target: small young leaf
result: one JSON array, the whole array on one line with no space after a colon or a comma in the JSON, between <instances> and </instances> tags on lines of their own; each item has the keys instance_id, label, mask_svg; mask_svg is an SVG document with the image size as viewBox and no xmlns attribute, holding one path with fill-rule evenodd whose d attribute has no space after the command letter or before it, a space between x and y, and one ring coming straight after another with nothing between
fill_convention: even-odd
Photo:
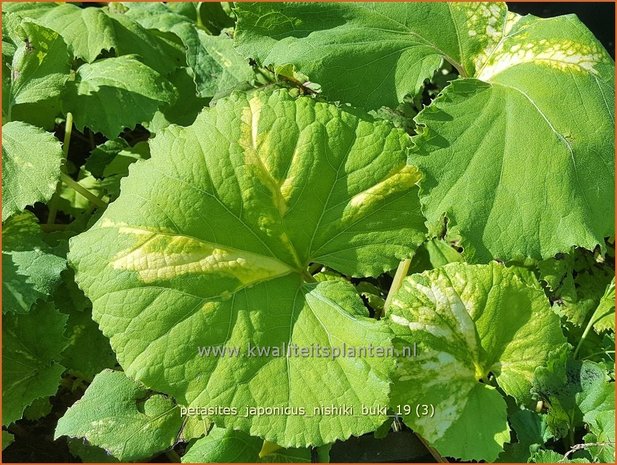
<instances>
[{"instance_id":1,"label":"small young leaf","mask_svg":"<svg viewBox=\"0 0 617 465\"><path fill-rule=\"evenodd\" d=\"M122 138L120 137L115 139L109 140L99 145L91 151L90 155L85 163L84 168L97 178L101 178L106 177L105 172L106 167L124 150L129 149L130 145Z\"/></svg>"},{"instance_id":2,"label":"small young leaf","mask_svg":"<svg viewBox=\"0 0 617 465\"><path fill-rule=\"evenodd\" d=\"M533 452L545 443L551 436L547 428L546 419L546 415L541 415L530 410L523 409L515 412L509 416L509 420L516 435L517 440L515 444L509 444L505 446L505 451L499 457L498 462L525 463L529 460Z\"/></svg>"},{"instance_id":3,"label":"small young leaf","mask_svg":"<svg viewBox=\"0 0 617 465\"><path fill-rule=\"evenodd\" d=\"M213 428L213 423L207 417L200 415L191 415L184 418L183 426L178 437L178 441L187 443L193 439L198 439L208 434L208 432Z\"/></svg>"},{"instance_id":4,"label":"small young leaf","mask_svg":"<svg viewBox=\"0 0 617 465\"><path fill-rule=\"evenodd\" d=\"M2 353L3 363L2 375L3 385L3 425L7 425L21 418L25 408L37 399L55 394L64 368L59 362L61 354L67 342L63 334L67 317L58 312L51 304L43 303L36 306L30 313L21 315L6 314L3 319L3 349Z\"/></svg>"},{"instance_id":5,"label":"small young leaf","mask_svg":"<svg viewBox=\"0 0 617 465\"><path fill-rule=\"evenodd\" d=\"M134 128L136 124L150 121L156 111L164 105L175 101L177 93L173 85L155 71L139 61L136 56L126 56L103 59L91 64L82 65L78 70L76 81L69 85L63 103L64 111L73 113L75 124L80 130L87 127L96 132L100 132L111 139L117 136L125 127Z\"/></svg>"},{"instance_id":6,"label":"small young leaf","mask_svg":"<svg viewBox=\"0 0 617 465\"><path fill-rule=\"evenodd\" d=\"M123 373L110 370L104 370L96 376L82 398L73 405L58 422L54 438L66 435L73 438L85 438L90 444L104 449L121 462L143 460L172 446L182 422L179 409L172 400L159 394L149 396L147 390L126 377Z\"/></svg>"},{"instance_id":7,"label":"small young leaf","mask_svg":"<svg viewBox=\"0 0 617 465\"><path fill-rule=\"evenodd\" d=\"M55 191L60 172L63 155L61 143L52 135L41 129L23 122L13 121L2 126L2 218L3 222L12 215L37 202L47 202Z\"/></svg>"},{"instance_id":8,"label":"small young leaf","mask_svg":"<svg viewBox=\"0 0 617 465\"><path fill-rule=\"evenodd\" d=\"M597 308L591 317L594 330L600 332L610 330L615 331L615 279L613 278L611 282L607 287L605 292L601 299Z\"/></svg>"},{"instance_id":9,"label":"small young leaf","mask_svg":"<svg viewBox=\"0 0 617 465\"><path fill-rule=\"evenodd\" d=\"M534 389L548 404L547 426L552 436L556 439L567 437L570 432L583 424L583 413L579 404L583 406L585 398L589 398L588 403L593 403L602 398L602 387L608 383L609 379L605 371L601 365L588 360L580 361L569 359L564 367L563 362L558 360L564 358L565 353L556 355L556 364L545 369L538 369L535 382ZM614 382L608 385L614 390Z\"/></svg>"},{"instance_id":10,"label":"small young leaf","mask_svg":"<svg viewBox=\"0 0 617 465\"><path fill-rule=\"evenodd\" d=\"M69 314L66 333L69 342L62 355L62 364L73 374L83 379L90 381L100 372L104 369L114 367L117 363L108 339L102 334L97 325L92 319L91 312L87 309L73 309Z\"/></svg>"},{"instance_id":11,"label":"small young leaf","mask_svg":"<svg viewBox=\"0 0 617 465\"><path fill-rule=\"evenodd\" d=\"M85 175L80 183L88 182L94 185L87 188L93 192L106 193L113 201L117 198L120 192L120 182L122 178L128 175L128 168L134 163L146 159L150 157L149 147L147 142L138 142L132 147L123 138L109 140L95 148L91 153L80 175ZM68 192L65 198L74 203ZM92 176L88 175L88 170L92 172ZM98 179L92 179L93 176Z\"/></svg>"},{"instance_id":12,"label":"small young leaf","mask_svg":"<svg viewBox=\"0 0 617 465\"><path fill-rule=\"evenodd\" d=\"M69 76L70 67L67 47L61 36L52 30L30 21L24 20L17 27L13 39L18 46L13 56L11 68L10 106L18 104L33 103L59 96L65 83Z\"/></svg>"},{"instance_id":13,"label":"small young leaf","mask_svg":"<svg viewBox=\"0 0 617 465\"><path fill-rule=\"evenodd\" d=\"M599 378L596 382L590 385L584 390L576 396L577 402L583 416L583 420L588 426L590 433L585 436L585 441L590 444L589 449L590 453L600 462L613 463L615 460L615 384Z\"/></svg>"},{"instance_id":14,"label":"small young leaf","mask_svg":"<svg viewBox=\"0 0 617 465\"><path fill-rule=\"evenodd\" d=\"M62 272L66 267L66 259L51 248L43 241L40 228L34 215L28 211L11 217L3 226L2 235L3 246L2 255L2 301L3 313L27 313L37 300L48 297L54 290L60 281Z\"/></svg>"},{"instance_id":15,"label":"small young leaf","mask_svg":"<svg viewBox=\"0 0 617 465\"><path fill-rule=\"evenodd\" d=\"M594 311L599 308L599 312L610 312L611 306L605 307L612 300L610 296L610 284L614 277L614 267L608 263L598 263L591 252L576 248L572 253L542 261L538 265L541 280L547 284L550 299L554 302L553 307L554 311L574 325L580 327L585 325ZM605 304L600 309L602 297L606 295ZM596 313L594 320L602 317L602 313ZM610 314L607 319L603 321L609 324ZM605 323L601 323L596 329L600 327Z\"/></svg>"}]
</instances>

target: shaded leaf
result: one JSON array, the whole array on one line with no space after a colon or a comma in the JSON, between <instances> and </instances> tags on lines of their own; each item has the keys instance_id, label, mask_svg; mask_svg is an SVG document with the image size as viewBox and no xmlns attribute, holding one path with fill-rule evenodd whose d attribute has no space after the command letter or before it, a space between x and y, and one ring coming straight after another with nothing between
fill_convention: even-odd
<instances>
[{"instance_id":1,"label":"shaded leaf","mask_svg":"<svg viewBox=\"0 0 617 465\"><path fill-rule=\"evenodd\" d=\"M19 315L10 314L3 317L3 368L2 372L3 386L3 425L7 425L21 418L25 408L41 397L48 397L55 394L64 368L60 363L61 353L67 342L63 334L67 316L61 315L50 303L38 304L30 313Z\"/></svg>"},{"instance_id":2,"label":"shaded leaf","mask_svg":"<svg viewBox=\"0 0 617 465\"><path fill-rule=\"evenodd\" d=\"M212 97L230 90L239 83L249 81L253 78L253 72L247 61L234 50L232 41L227 35L214 36L207 34L197 26L195 22L185 15L173 12L173 4L165 5L161 3L130 3L126 15L132 18L146 28L172 32L180 38L186 49L186 65L191 68L199 97ZM201 4L199 10L221 9L220 5Z\"/></svg>"},{"instance_id":3,"label":"shaded leaf","mask_svg":"<svg viewBox=\"0 0 617 465\"><path fill-rule=\"evenodd\" d=\"M177 97L177 93L172 84L155 71L142 63L134 56L127 55L116 58L103 59L91 64L82 65L77 72L76 81L68 86L63 103L64 112L73 112L75 124L81 131L86 127L95 132L100 132L112 140L125 128L134 128L137 124L150 121L157 110L166 104L171 104Z\"/></svg>"},{"instance_id":4,"label":"shaded leaf","mask_svg":"<svg viewBox=\"0 0 617 465\"><path fill-rule=\"evenodd\" d=\"M2 299L3 313L27 313L37 300L46 298L51 295L61 279L61 273L66 267L66 259L50 247L43 241L41 230L34 215L28 212L12 216L3 226L2 235L3 245L2 256L3 286Z\"/></svg>"},{"instance_id":5,"label":"shaded leaf","mask_svg":"<svg viewBox=\"0 0 617 465\"><path fill-rule=\"evenodd\" d=\"M460 15L464 18L464 11L454 4L440 3L328 3L315 4L301 3L238 3L235 10L238 16L235 40L241 53L267 66L292 64L312 81L321 84L324 96L332 100L339 100L372 109L385 105L394 107L408 94L416 94L424 82L439 68L445 55L455 63L460 57L455 24Z\"/></svg>"},{"instance_id":6,"label":"shaded leaf","mask_svg":"<svg viewBox=\"0 0 617 465\"><path fill-rule=\"evenodd\" d=\"M147 390L126 377L123 373L110 370L104 370L96 376L82 398L73 405L58 422L54 438L66 435L73 438L84 438L91 444L107 451L120 461L143 460L161 451L171 447L181 425L180 410L171 399L159 394L149 395Z\"/></svg>"},{"instance_id":7,"label":"shaded leaf","mask_svg":"<svg viewBox=\"0 0 617 465\"><path fill-rule=\"evenodd\" d=\"M605 292L601 299L597 308L590 318L593 323L593 328L598 332L610 330L615 331L615 280L613 276L612 282L607 287Z\"/></svg>"}]
</instances>

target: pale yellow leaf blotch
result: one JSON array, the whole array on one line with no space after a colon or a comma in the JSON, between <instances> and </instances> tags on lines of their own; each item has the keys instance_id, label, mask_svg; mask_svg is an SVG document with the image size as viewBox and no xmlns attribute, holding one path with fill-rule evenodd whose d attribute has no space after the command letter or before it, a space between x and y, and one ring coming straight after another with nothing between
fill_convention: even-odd
<instances>
[{"instance_id":1,"label":"pale yellow leaf blotch","mask_svg":"<svg viewBox=\"0 0 617 465\"><path fill-rule=\"evenodd\" d=\"M272 194L273 201L282 218L286 212L287 208L286 200L281 191L281 182L274 178L271 167L265 154L269 152L268 144L264 144L265 138L259 134L259 122L263 104L262 100L259 97L255 96L249 100L249 106L243 109L241 119L242 123L241 130L242 134L239 143L244 151L244 163L255 168L255 174L261 182Z\"/></svg>"},{"instance_id":2,"label":"pale yellow leaf blotch","mask_svg":"<svg viewBox=\"0 0 617 465\"><path fill-rule=\"evenodd\" d=\"M483 2L481 3L471 3L453 4L451 8L460 8L464 10L466 15L466 24L469 37L478 37L487 41L498 41L502 33L500 25L507 13L505 5L499 4L492 4Z\"/></svg>"},{"instance_id":3,"label":"pale yellow leaf blotch","mask_svg":"<svg viewBox=\"0 0 617 465\"><path fill-rule=\"evenodd\" d=\"M133 271L137 272L142 280L147 283L174 279L184 275L197 274L212 274L236 279L243 287L266 279L270 279L287 274L293 271L291 267L276 259L254 253L204 241L192 237L163 232L130 227L119 227L119 233L137 236L139 241L137 245L116 255L110 265L115 269Z\"/></svg>"},{"instance_id":4,"label":"pale yellow leaf blotch","mask_svg":"<svg viewBox=\"0 0 617 465\"><path fill-rule=\"evenodd\" d=\"M604 56L598 46L578 43L569 40L553 41L544 39L525 43L519 43L512 45L506 50L502 49L496 52L477 74L478 79L488 81L496 75L514 66L526 63L540 64L564 71L597 74L595 66L603 61Z\"/></svg>"},{"instance_id":5,"label":"pale yellow leaf blotch","mask_svg":"<svg viewBox=\"0 0 617 465\"><path fill-rule=\"evenodd\" d=\"M343 217L344 220L352 219L357 216L361 216L365 214L366 210L370 210L375 205L379 203L385 198L390 196L398 192L405 192L418 183L421 177L420 171L414 166L406 164L395 169L388 174L386 178L366 190L356 194L351 198L344 212Z\"/></svg>"}]
</instances>

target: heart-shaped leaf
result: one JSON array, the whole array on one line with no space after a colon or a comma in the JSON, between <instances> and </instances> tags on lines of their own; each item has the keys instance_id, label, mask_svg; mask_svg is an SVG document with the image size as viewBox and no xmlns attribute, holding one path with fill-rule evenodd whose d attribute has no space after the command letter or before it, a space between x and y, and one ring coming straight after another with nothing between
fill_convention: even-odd
<instances>
[{"instance_id":1,"label":"heart-shaped leaf","mask_svg":"<svg viewBox=\"0 0 617 465\"><path fill-rule=\"evenodd\" d=\"M252 433L286 447L318 445L374 430L386 419L382 414L361 416L361 406L387 406L393 359L364 351L364 356L335 357L336 349L369 347L391 348L391 334L385 324L371 319L351 283L336 281L316 283L306 269L314 261L353 276L375 276L395 267L400 258L409 256L425 236L417 192L418 171L407 163L408 135L384 122L376 122L363 113L304 98L294 99L285 91L234 96L220 101L214 109L204 111L188 128L172 126L151 141L152 159L133 166L119 196L93 228L71 241L70 260L76 270L76 280L94 304L93 315L109 338L126 373L160 391L174 395L183 405L238 408L238 415L213 415L218 424ZM351 406L353 413L343 417L312 410L317 406ZM268 415L245 415L246 407L292 408ZM249 348L258 346L271 353L252 354ZM325 348L329 355L315 355L316 347ZM238 354L216 352L238 349ZM303 350L294 356L294 346Z\"/></svg>"}]
</instances>

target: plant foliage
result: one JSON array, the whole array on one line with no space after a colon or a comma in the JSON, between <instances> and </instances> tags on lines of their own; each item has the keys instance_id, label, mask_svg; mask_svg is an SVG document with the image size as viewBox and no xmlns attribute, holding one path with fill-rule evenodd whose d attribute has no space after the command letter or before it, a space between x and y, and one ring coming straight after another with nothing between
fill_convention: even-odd
<instances>
[{"instance_id":1,"label":"plant foliage","mask_svg":"<svg viewBox=\"0 0 617 465\"><path fill-rule=\"evenodd\" d=\"M373 457L375 448L391 449L404 434L406 450L390 456L416 460L614 462L614 60L575 15L544 19L512 13L502 3L118 3L96 4L2 3L3 313L3 451L18 461L28 461L23 451L35 431L44 431L44 447L55 461L115 462L169 459L178 462L306 462L336 460L341 448L358 447L358 456Z\"/></svg>"}]
</instances>

